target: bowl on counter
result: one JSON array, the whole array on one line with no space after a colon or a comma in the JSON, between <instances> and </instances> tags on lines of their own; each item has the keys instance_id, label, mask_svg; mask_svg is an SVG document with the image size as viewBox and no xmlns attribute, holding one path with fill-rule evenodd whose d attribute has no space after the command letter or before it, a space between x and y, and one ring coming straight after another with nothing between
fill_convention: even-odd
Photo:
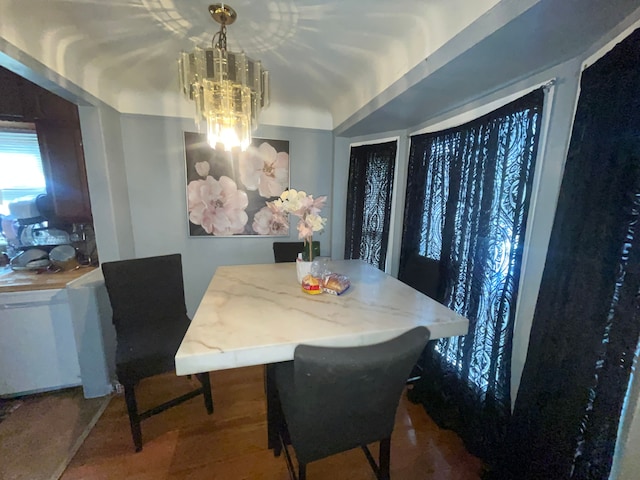
<instances>
[{"instance_id":1,"label":"bowl on counter","mask_svg":"<svg viewBox=\"0 0 640 480\"><path fill-rule=\"evenodd\" d=\"M76 249L71 245L60 245L53 248L49 253L49 259L53 265L64 270L71 270L77 267L79 264L76 257Z\"/></svg>"}]
</instances>

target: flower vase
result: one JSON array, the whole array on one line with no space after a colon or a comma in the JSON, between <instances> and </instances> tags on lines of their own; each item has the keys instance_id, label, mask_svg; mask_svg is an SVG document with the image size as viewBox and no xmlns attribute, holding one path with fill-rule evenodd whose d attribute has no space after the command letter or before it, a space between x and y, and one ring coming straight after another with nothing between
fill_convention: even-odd
<instances>
[{"instance_id":1,"label":"flower vase","mask_svg":"<svg viewBox=\"0 0 640 480\"><path fill-rule=\"evenodd\" d=\"M309 261L305 261L300 258L298 258L296 262L297 281L301 284L306 275L310 274L311 268L313 262Z\"/></svg>"},{"instance_id":2,"label":"flower vase","mask_svg":"<svg viewBox=\"0 0 640 480\"><path fill-rule=\"evenodd\" d=\"M314 259L320 255L320 241L314 241L310 238L305 240L303 250L296 262L297 279L301 283L305 276L311 273L311 267Z\"/></svg>"}]
</instances>

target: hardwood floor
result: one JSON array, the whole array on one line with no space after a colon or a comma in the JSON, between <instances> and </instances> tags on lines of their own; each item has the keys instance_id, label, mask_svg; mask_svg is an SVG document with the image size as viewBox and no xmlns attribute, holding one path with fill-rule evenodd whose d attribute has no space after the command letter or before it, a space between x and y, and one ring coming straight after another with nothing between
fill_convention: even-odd
<instances>
[{"instance_id":1,"label":"hardwood floor","mask_svg":"<svg viewBox=\"0 0 640 480\"><path fill-rule=\"evenodd\" d=\"M212 372L211 377L215 407L213 415L207 415L202 398L199 397L144 421L142 425L144 446L142 452L134 453L123 396L114 396L102 416L62 475L61 480L98 480L119 479L144 480L187 479L192 480L243 479L288 480L288 474L284 457L275 458L266 447L266 417L262 366ZM391 472L393 480L479 480L482 463L467 452L459 438L453 432L440 430L426 414L421 406L412 404L403 396L398 412L392 441ZM309 464L307 474L309 480L375 480L361 450L354 450ZM142 410L151 403L189 389L197 382L169 374L144 381L138 389L139 405ZM373 450L377 457L377 446Z\"/></svg>"},{"instance_id":2,"label":"hardwood floor","mask_svg":"<svg viewBox=\"0 0 640 480\"><path fill-rule=\"evenodd\" d=\"M81 386L57 391L29 395L5 402L16 408L0 424L0 480L57 480L82 444L109 401L108 397L85 400Z\"/></svg>"}]
</instances>

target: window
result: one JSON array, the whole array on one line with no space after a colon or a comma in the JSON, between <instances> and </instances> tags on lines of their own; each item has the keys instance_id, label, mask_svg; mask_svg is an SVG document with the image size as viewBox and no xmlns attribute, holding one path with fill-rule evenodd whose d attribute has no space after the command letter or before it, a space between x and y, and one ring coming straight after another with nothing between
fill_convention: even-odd
<instances>
[{"instance_id":1,"label":"window","mask_svg":"<svg viewBox=\"0 0 640 480\"><path fill-rule=\"evenodd\" d=\"M389 232L393 183L397 145L396 141L377 144L360 146L351 148L348 190L347 199L347 211L345 249L345 259L361 259L385 271L385 266Z\"/></svg>"},{"instance_id":2,"label":"window","mask_svg":"<svg viewBox=\"0 0 640 480\"><path fill-rule=\"evenodd\" d=\"M419 289L429 272L422 265L436 264L439 276L437 288L438 298L443 304L469 319L469 332L464 336L431 341L424 357L425 364L420 386L424 391L419 399L427 405L430 414L436 418L455 418L456 424L451 426L473 450L488 458L496 453L510 415L510 365L513 330L523 247L544 98L543 89L537 89L527 95L469 123L442 131L412 136L409 162L404 227L398 278Z\"/></svg>"},{"instance_id":3,"label":"window","mask_svg":"<svg viewBox=\"0 0 640 480\"><path fill-rule=\"evenodd\" d=\"M34 126L30 124L19 124L15 127L9 127L0 123L0 215L9 215L9 203L21 198L32 198L40 194L46 193L46 184L37 136Z\"/></svg>"}]
</instances>

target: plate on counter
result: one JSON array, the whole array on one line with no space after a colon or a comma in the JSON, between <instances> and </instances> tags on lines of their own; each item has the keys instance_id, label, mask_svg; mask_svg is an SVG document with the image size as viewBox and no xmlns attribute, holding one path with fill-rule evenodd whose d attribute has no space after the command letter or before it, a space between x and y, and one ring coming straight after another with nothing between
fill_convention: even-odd
<instances>
[{"instance_id":1,"label":"plate on counter","mask_svg":"<svg viewBox=\"0 0 640 480\"><path fill-rule=\"evenodd\" d=\"M47 251L39 249L31 249L23 252L11 259L10 264L11 268L16 271L33 270L37 270L47 268L50 264L49 256Z\"/></svg>"},{"instance_id":2,"label":"plate on counter","mask_svg":"<svg viewBox=\"0 0 640 480\"><path fill-rule=\"evenodd\" d=\"M34 225L26 225L22 231L20 238L22 245L29 246L52 246L71 243L70 242L69 234L64 230L53 228L45 228Z\"/></svg>"}]
</instances>

